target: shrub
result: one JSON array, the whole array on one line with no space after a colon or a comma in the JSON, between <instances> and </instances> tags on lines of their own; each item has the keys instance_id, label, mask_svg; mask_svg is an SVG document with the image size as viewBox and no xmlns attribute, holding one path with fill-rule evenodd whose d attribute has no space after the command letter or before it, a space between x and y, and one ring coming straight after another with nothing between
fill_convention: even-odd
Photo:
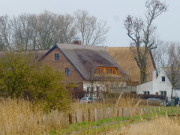
<instances>
[{"instance_id":1,"label":"shrub","mask_svg":"<svg viewBox=\"0 0 180 135\"><path fill-rule=\"evenodd\" d=\"M63 78L61 74L58 72L53 70L52 68L45 65L40 65L38 61L37 64L32 58L30 53L7 52L1 57L0 62L0 87L1 95L6 96L4 97L19 98L23 98L35 101L35 103L41 103L46 111L50 111L52 109L64 110L68 108L69 108L70 98L68 91L65 88L62 82Z\"/></svg>"},{"instance_id":2,"label":"shrub","mask_svg":"<svg viewBox=\"0 0 180 135\"><path fill-rule=\"evenodd\" d=\"M70 95L63 84L62 83L63 78L62 77L61 73L57 71L55 71L50 67L46 65L44 66L42 66L35 69L32 75L32 83L31 90L30 90L32 93L35 101L39 103L43 103L44 108L48 111L52 109L66 110L69 108L70 98L71 100Z\"/></svg>"},{"instance_id":3,"label":"shrub","mask_svg":"<svg viewBox=\"0 0 180 135\"><path fill-rule=\"evenodd\" d=\"M10 96L12 98L21 98L24 90L27 89L28 89L29 83L29 77L28 75L30 74L32 67L33 66L29 63L31 58L22 56L20 53L10 52L6 52L1 56L0 63L0 89L2 93L2 95L6 97Z\"/></svg>"}]
</instances>

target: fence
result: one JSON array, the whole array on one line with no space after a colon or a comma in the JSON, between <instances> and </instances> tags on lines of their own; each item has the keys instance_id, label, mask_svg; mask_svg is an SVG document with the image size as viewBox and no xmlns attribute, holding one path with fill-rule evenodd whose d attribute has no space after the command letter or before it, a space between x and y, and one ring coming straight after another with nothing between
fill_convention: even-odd
<instances>
[{"instance_id":1,"label":"fence","mask_svg":"<svg viewBox=\"0 0 180 135\"><path fill-rule=\"evenodd\" d=\"M101 120L105 118L110 118L112 119L116 117L125 117L137 115L148 115L154 113L166 112L170 111L166 108L168 107L149 107L143 108L137 107L139 108L132 108L124 107L120 108L108 107L106 108L99 108L89 109L85 111L80 110L74 113L69 113L68 116L68 120L69 124L73 124L83 122L87 122ZM174 112L173 108L172 110L169 110L173 112ZM179 111L179 110L180 109L176 110Z\"/></svg>"}]
</instances>

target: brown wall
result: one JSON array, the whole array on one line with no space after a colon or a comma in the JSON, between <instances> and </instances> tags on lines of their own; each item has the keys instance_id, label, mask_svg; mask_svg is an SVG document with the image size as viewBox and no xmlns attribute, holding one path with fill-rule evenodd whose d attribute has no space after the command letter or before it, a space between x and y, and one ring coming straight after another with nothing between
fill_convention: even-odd
<instances>
[{"instance_id":1,"label":"brown wall","mask_svg":"<svg viewBox=\"0 0 180 135\"><path fill-rule=\"evenodd\" d=\"M60 51L60 50L56 48L50 52L42 61L42 62L51 66L56 70L61 72L64 77L64 82L67 83L74 83L76 88L77 86L78 88L78 90L82 90L82 83L83 79L77 71L68 60ZM65 73L65 68L69 68L70 70L70 76L66 76ZM55 54L59 54L60 58L57 62L55 59Z\"/></svg>"}]
</instances>

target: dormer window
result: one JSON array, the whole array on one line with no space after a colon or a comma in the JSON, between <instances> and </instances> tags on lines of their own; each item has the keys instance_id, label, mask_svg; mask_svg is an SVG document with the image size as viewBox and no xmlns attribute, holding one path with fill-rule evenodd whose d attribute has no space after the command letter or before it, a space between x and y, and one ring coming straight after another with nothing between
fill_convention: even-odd
<instances>
[{"instance_id":1,"label":"dormer window","mask_svg":"<svg viewBox=\"0 0 180 135\"><path fill-rule=\"evenodd\" d=\"M59 61L59 54L55 54L55 61Z\"/></svg>"},{"instance_id":2,"label":"dormer window","mask_svg":"<svg viewBox=\"0 0 180 135\"><path fill-rule=\"evenodd\" d=\"M162 82L165 82L165 76L162 76L161 80L162 78Z\"/></svg>"},{"instance_id":3,"label":"dormer window","mask_svg":"<svg viewBox=\"0 0 180 135\"><path fill-rule=\"evenodd\" d=\"M114 69L111 68L107 68L106 70L106 74L112 74L112 70Z\"/></svg>"},{"instance_id":4,"label":"dormer window","mask_svg":"<svg viewBox=\"0 0 180 135\"><path fill-rule=\"evenodd\" d=\"M101 75L113 75L111 74L118 75L119 74L118 71L116 67L97 67L96 70L96 74Z\"/></svg>"},{"instance_id":5,"label":"dormer window","mask_svg":"<svg viewBox=\"0 0 180 135\"><path fill-rule=\"evenodd\" d=\"M114 68L113 70L113 74L116 74L116 70Z\"/></svg>"}]
</instances>

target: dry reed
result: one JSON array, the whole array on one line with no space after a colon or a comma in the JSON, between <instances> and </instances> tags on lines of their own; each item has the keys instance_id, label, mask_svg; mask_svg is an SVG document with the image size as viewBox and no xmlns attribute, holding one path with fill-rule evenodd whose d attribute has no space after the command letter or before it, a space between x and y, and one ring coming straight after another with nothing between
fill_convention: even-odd
<instances>
[{"instance_id":1,"label":"dry reed","mask_svg":"<svg viewBox=\"0 0 180 135\"><path fill-rule=\"evenodd\" d=\"M179 120L175 119L171 119L166 117L162 117L160 118L156 118L155 120L149 121L133 124L129 125L131 126L124 127L119 130L115 130L115 131L108 132L108 135L121 135L119 134L128 135L178 135L180 132L180 124Z\"/></svg>"},{"instance_id":2,"label":"dry reed","mask_svg":"<svg viewBox=\"0 0 180 135\"><path fill-rule=\"evenodd\" d=\"M62 114L56 111L54 111L48 114L44 114L42 109L36 106L33 106L30 102L22 100L14 100L8 99L0 102L0 134L3 135L27 135L42 134L44 135L49 134L52 129L60 129L64 123L61 122Z\"/></svg>"}]
</instances>

